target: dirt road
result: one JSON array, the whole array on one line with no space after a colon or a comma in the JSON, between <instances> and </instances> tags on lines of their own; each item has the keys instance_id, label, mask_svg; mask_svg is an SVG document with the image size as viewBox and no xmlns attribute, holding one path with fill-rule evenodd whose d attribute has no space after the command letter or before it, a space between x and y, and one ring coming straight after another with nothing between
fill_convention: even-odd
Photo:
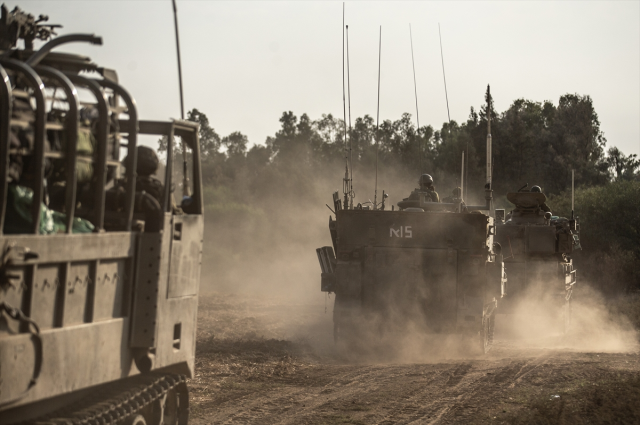
<instances>
[{"instance_id":1,"label":"dirt road","mask_svg":"<svg viewBox=\"0 0 640 425\"><path fill-rule=\"evenodd\" d=\"M336 351L332 341L331 302L325 315L324 305L297 304L293 301L230 295L215 295L201 297L196 365L198 374L190 383L192 394L192 423L197 424L213 423L280 424L336 424L563 423L640 423L640 354L633 334L620 334L615 337L630 339L606 346L618 352L604 352L602 346L591 349L578 348L566 337L511 338L508 332L497 333L494 348L486 356L474 356L459 352L431 354L421 359L412 355L410 363L403 358L380 361L348 358ZM512 319L498 316L496 330L507 329ZM606 330L598 340L607 338Z\"/></svg>"}]
</instances>

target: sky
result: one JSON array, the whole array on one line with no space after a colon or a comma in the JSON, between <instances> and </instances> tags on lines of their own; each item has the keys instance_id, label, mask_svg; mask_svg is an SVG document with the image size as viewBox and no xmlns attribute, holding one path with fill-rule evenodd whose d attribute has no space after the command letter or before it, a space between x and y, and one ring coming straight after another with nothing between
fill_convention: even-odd
<instances>
[{"instance_id":1,"label":"sky","mask_svg":"<svg viewBox=\"0 0 640 425\"><path fill-rule=\"evenodd\" d=\"M377 2L359 1L345 3L349 40L349 73L352 121L366 114L375 117L377 101L378 49L380 27L382 32L380 67L380 120L396 120L406 111L415 118L416 106L411 56L410 27L412 32L420 124L438 128L448 120L438 30L440 24L450 117L460 123L467 119L471 107L481 107L489 83L497 111L505 111L516 98L557 103L562 94L573 93L591 96L609 147L617 146L626 154L640 154L640 1L619 1ZM196 107L207 115L211 124L221 137L237 130L248 136L250 144L263 143L280 128L279 118L285 110L317 120L323 113L343 117L342 24L343 2L225 2L177 0L186 111ZM89 55L96 64L117 70L121 84L135 97L140 118L162 120L180 117L177 68L171 0L125 1L5 1L10 10L16 5L33 15L48 14L51 22L65 26L57 33L94 33L103 37L103 46L68 44L57 50Z\"/></svg>"}]
</instances>

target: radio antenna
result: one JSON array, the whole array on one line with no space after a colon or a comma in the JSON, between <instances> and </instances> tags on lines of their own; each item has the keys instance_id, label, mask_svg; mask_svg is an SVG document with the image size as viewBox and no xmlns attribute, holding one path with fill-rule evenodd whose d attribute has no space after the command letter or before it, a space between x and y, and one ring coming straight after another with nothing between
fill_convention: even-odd
<instances>
[{"instance_id":1,"label":"radio antenna","mask_svg":"<svg viewBox=\"0 0 640 425\"><path fill-rule=\"evenodd\" d=\"M381 27L380 25L379 46L379 62L378 85L378 96L377 107L376 130L376 156L375 179L374 204L374 210L378 209L377 208L377 193L378 171L378 163L379 141L379 115L380 93L380 83L381 61Z\"/></svg>"},{"instance_id":2,"label":"radio antenna","mask_svg":"<svg viewBox=\"0 0 640 425\"><path fill-rule=\"evenodd\" d=\"M349 196L350 192L349 187L349 168L347 152L347 120L346 116L345 71L345 23L344 25L345 17L345 5L343 1L343 5L342 44L342 65L343 87L343 105L344 127L344 137L345 169L345 176L343 179L343 191L344 197L343 208L348 210L349 204Z\"/></svg>"},{"instance_id":3,"label":"radio antenna","mask_svg":"<svg viewBox=\"0 0 640 425\"><path fill-rule=\"evenodd\" d=\"M491 122L491 102L490 87L488 84L487 89L487 128L486 151L486 181L489 190L491 188L492 180L492 145Z\"/></svg>"},{"instance_id":4,"label":"radio antenna","mask_svg":"<svg viewBox=\"0 0 640 425\"><path fill-rule=\"evenodd\" d=\"M442 43L440 27L440 24L438 24L439 32L440 45L441 55L441 59L443 72L443 76L445 91L446 100L448 117L449 124L451 123L450 116L448 100L448 96L447 89L445 71L443 55Z\"/></svg>"},{"instance_id":5,"label":"radio antenna","mask_svg":"<svg viewBox=\"0 0 640 425\"><path fill-rule=\"evenodd\" d=\"M349 55L349 46L348 25L346 25L346 38L347 60L347 84L348 104L349 126L349 153L350 177L349 186L350 208L353 208L353 167L352 154L351 121L350 96L350 78Z\"/></svg>"},{"instance_id":6,"label":"radio antenna","mask_svg":"<svg viewBox=\"0 0 640 425\"><path fill-rule=\"evenodd\" d=\"M181 119L184 120L184 102L182 77L180 47L176 0L172 0L174 19L177 52L178 74L179 80L180 106ZM190 187L188 173L188 168L186 147L184 142L181 138L181 142L183 161L183 197L186 197L190 196ZM172 152L168 152L167 155L172 155Z\"/></svg>"},{"instance_id":7,"label":"radio antenna","mask_svg":"<svg viewBox=\"0 0 640 425\"><path fill-rule=\"evenodd\" d=\"M464 183L465 185L463 189L463 193L467 196L468 186L468 173L469 153L469 143L467 140L466 147L466 161L464 165Z\"/></svg>"},{"instance_id":8,"label":"radio antenna","mask_svg":"<svg viewBox=\"0 0 640 425\"><path fill-rule=\"evenodd\" d=\"M424 172L424 153L422 150L422 143L420 139L420 131L419 118L418 105L417 88L414 57L413 49L412 36L411 23L410 26L410 31L411 51L412 63L414 84L414 88L416 108L417 132L419 152L420 154L420 165L422 169L422 172Z\"/></svg>"},{"instance_id":9,"label":"radio antenna","mask_svg":"<svg viewBox=\"0 0 640 425\"><path fill-rule=\"evenodd\" d=\"M178 71L179 84L180 100L180 107L181 119L184 120L184 112L183 89L182 79L181 60L180 50L179 33L178 26L177 11L176 0L172 0L174 18L175 32L177 53Z\"/></svg>"}]
</instances>

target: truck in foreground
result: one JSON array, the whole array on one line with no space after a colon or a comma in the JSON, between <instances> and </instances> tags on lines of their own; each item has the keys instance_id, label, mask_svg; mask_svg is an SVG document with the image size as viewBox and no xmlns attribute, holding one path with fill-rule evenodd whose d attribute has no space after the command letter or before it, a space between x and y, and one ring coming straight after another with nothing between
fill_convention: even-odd
<instances>
[{"instance_id":1,"label":"truck in foreground","mask_svg":"<svg viewBox=\"0 0 640 425\"><path fill-rule=\"evenodd\" d=\"M11 12L2 5L0 37L0 245L0 423L77 424L187 424L190 401L185 380L194 374L196 318L202 245L203 213L198 126L188 121L140 121L134 99L119 82L115 71L99 66L86 57L52 50L70 42L101 44L101 38L88 34L71 34L53 38L55 26L47 25L45 17L36 18L16 8ZM139 155L138 140L142 134L166 138L168 151L164 173L156 180L146 172L154 164ZM35 51L34 40L47 41Z\"/></svg>"}]
</instances>

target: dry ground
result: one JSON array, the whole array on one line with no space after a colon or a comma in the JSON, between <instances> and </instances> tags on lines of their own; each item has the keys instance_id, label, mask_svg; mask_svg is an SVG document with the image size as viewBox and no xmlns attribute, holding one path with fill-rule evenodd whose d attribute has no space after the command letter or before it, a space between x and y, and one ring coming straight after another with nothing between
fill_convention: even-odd
<instances>
[{"instance_id":1,"label":"dry ground","mask_svg":"<svg viewBox=\"0 0 640 425\"><path fill-rule=\"evenodd\" d=\"M306 304L290 300L236 295L211 295L201 297L198 318L196 377L190 381L192 424L405 424L494 423L539 424L640 424L640 356L635 334L604 327L596 332L591 325L577 331L589 334L586 342L578 335L517 338L508 330L514 320L509 316L498 316L496 342L489 354L480 357L446 350L420 358L414 351L408 356L380 359L359 359L335 349L332 339L332 299L326 305L313 303Z\"/></svg>"}]
</instances>

